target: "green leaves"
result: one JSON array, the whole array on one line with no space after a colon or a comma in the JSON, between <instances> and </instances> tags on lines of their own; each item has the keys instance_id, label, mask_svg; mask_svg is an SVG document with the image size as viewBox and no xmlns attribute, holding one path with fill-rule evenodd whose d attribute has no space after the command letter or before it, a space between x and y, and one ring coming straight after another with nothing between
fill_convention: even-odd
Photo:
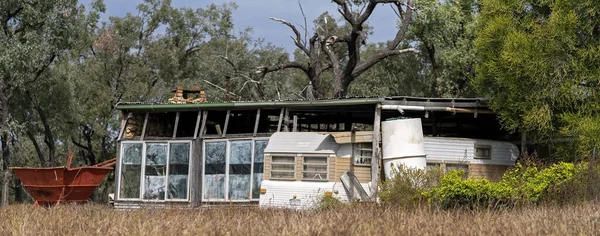
<instances>
[{"instance_id":1,"label":"green leaves","mask_svg":"<svg viewBox=\"0 0 600 236\"><path fill-rule=\"evenodd\" d=\"M598 75L597 68L600 64L590 52L595 51L600 44L598 40L599 32L591 30L600 27L600 21L590 16L599 11L589 0L581 0L576 3L565 1L508 1L486 0L481 2L482 6L480 22L477 29L475 44L478 54L477 76L472 84L480 95L490 98L492 107L500 114L503 125L510 130L522 132L539 139L543 139L556 136L558 129L566 123L559 118L564 114L577 114L586 115L579 110L585 110L583 103L597 103L596 86Z\"/></svg>"}]
</instances>

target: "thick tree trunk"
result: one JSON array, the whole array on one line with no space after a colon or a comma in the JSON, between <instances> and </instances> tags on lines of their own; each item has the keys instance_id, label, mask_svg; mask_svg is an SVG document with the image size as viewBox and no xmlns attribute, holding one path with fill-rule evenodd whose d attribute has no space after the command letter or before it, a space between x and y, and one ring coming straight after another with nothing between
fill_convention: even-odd
<instances>
[{"instance_id":1,"label":"thick tree trunk","mask_svg":"<svg viewBox=\"0 0 600 236\"><path fill-rule=\"evenodd\" d=\"M0 201L0 206L4 207L8 205L9 195L9 189L11 177L11 171L9 170L10 158L11 155L9 146L11 142L10 143L11 136L6 133L2 135L1 145L2 144L3 167L2 182L2 195ZM5 113L4 108L2 113Z\"/></svg>"},{"instance_id":2,"label":"thick tree trunk","mask_svg":"<svg viewBox=\"0 0 600 236\"><path fill-rule=\"evenodd\" d=\"M12 137L9 133L8 124L10 118L9 103L10 97L5 94L2 98L0 106L1 110L0 119L0 126L2 133L1 138L3 167L2 180L2 195L0 201L0 206L7 206L9 199L9 189L11 177L11 172L9 169L11 158L10 146Z\"/></svg>"}]
</instances>

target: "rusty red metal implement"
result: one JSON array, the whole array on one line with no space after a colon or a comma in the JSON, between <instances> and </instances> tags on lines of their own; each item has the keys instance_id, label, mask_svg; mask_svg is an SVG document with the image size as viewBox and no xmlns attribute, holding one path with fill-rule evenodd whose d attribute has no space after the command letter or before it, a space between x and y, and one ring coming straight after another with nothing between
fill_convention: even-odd
<instances>
[{"instance_id":1,"label":"rusty red metal implement","mask_svg":"<svg viewBox=\"0 0 600 236\"><path fill-rule=\"evenodd\" d=\"M72 160L73 152L70 151L66 166L62 167L37 168L21 167L11 167L13 171L20 180L27 191L35 201L34 206L57 206L61 203L85 203L95 189L109 172L113 170L112 166L116 164L116 159L112 159L92 166L87 166L70 168Z\"/></svg>"}]
</instances>

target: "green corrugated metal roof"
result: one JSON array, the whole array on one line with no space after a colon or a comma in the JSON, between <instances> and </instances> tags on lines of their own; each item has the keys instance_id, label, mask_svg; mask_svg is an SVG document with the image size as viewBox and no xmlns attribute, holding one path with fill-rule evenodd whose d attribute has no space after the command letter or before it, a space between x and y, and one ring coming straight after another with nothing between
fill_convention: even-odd
<instances>
[{"instance_id":1,"label":"green corrugated metal roof","mask_svg":"<svg viewBox=\"0 0 600 236\"><path fill-rule=\"evenodd\" d=\"M265 101L249 102L251 101L240 102L236 101L219 103L218 102L198 103L171 104L167 103L121 103L117 104L116 109L121 110L153 111L177 111L211 109L227 109L238 108L242 109L263 108L293 107L342 106L361 105L376 104L381 102L384 98L346 98L342 99L312 100L282 101Z\"/></svg>"}]
</instances>

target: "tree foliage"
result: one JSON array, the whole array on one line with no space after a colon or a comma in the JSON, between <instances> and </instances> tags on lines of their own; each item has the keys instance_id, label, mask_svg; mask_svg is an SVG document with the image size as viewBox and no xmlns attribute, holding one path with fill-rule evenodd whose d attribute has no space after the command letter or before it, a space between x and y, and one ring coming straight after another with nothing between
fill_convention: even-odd
<instances>
[{"instance_id":1,"label":"tree foliage","mask_svg":"<svg viewBox=\"0 0 600 236\"><path fill-rule=\"evenodd\" d=\"M540 138L552 137L562 129L561 135L572 136L576 141L587 134L575 131L580 122L598 117L598 94L600 55L598 51L600 47L600 21L597 16L600 11L596 2L591 0L566 1L560 0L553 1L537 0L522 1L518 0L503 1L493 0L480 1L482 8L475 43L478 54L477 74L473 84L479 93L491 99L491 105L499 114L504 127L512 131L519 131ZM584 149L591 150L590 145Z\"/></svg>"}]
</instances>

